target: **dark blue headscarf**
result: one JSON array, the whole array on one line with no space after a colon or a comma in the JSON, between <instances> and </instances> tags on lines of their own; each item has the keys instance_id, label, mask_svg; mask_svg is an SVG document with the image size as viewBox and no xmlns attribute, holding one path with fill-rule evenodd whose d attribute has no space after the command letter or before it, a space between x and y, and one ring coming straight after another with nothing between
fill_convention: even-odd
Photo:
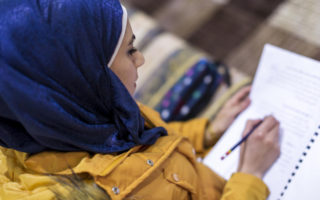
<instances>
[{"instance_id":1,"label":"dark blue headscarf","mask_svg":"<svg viewBox=\"0 0 320 200\"><path fill-rule=\"evenodd\" d=\"M122 31L122 22L123 10L118 0L0 0L0 145L6 147L29 153L35 153L47 150L70 151L86 151L100 153L108 153L125 151L136 145L146 144L151 145L162 135L166 135L166 131L162 128L157 128L146 130L144 126L144 121L140 114L139 108L117 76L108 68L108 64L115 50Z\"/></svg>"}]
</instances>

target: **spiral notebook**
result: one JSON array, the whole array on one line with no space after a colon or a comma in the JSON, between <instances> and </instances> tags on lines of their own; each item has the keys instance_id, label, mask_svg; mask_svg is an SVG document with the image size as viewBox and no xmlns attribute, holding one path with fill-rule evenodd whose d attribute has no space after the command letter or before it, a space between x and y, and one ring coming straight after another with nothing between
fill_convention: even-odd
<instances>
[{"instance_id":1,"label":"spiral notebook","mask_svg":"<svg viewBox=\"0 0 320 200\"><path fill-rule=\"evenodd\" d=\"M232 173L236 171L239 158L240 149L238 148L223 160L220 159L223 154L241 139L241 135L247 120L261 118L272 113L280 122L280 132L281 154L279 158L273 165L265 175L263 180L268 186L271 193L268 200L299 200L303 199L314 200L319 200L320 196L318 190L320 183L320 76L320 62L311 59L268 44L264 48L256 74L253 83L252 90L250 94L251 104L243 113L239 115L235 121L204 160L204 163L226 179L230 177Z\"/></svg>"}]
</instances>

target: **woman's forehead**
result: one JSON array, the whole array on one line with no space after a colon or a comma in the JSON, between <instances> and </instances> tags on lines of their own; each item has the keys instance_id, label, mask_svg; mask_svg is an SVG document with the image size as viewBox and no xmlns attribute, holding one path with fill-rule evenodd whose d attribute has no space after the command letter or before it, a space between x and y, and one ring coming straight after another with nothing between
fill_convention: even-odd
<instances>
[{"instance_id":1,"label":"woman's forehead","mask_svg":"<svg viewBox=\"0 0 320 200\"><path fill-rule=\"evenodd\" d=\"M129 21L128 20L126 30L124 38L125 43L128 44L132 41L133 36L133 32Z\"/></svg>"}]
</instances>

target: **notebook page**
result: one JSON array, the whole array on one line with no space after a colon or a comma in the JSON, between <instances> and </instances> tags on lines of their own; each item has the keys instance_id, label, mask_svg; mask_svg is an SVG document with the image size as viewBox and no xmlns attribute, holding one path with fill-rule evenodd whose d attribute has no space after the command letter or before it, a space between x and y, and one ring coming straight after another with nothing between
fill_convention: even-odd
<instances>
[{"instance_id":1,"label":"notebook page","mask_svg":"<svg viewBox=\"0 0 320 200\"><path fill-rule=\"evenodd\" d=\"M288 178L292 172L292 170L315 130L320 120L319 112L320 110L320 66L319 62L307 58L270 45L266 45L262 54L257 72L255 77L250 95L252 102L248 109L239 116L204 160L204 163L226 179L230 177L232 173L236 171L238 162L240 149L238 148L225 159L221 160L221 156L235 144L239 141L247 119L253 119L262 118L267 115L272 114L280 121L280 129L281 153L280 157L263 178L271 192L269 200L278 199Z\"/></svg>"}]
</instances>

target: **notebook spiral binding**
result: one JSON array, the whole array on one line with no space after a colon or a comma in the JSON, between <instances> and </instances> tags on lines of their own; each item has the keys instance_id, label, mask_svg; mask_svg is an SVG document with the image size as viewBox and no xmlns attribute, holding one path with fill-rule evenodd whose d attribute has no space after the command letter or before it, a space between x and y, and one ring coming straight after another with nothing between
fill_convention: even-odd
<instances>
[{"instance_id":1,"label":"notebook spiral binding","mask_svg":"<svg viewBox=\"0 0 320 200\"><path fill-rule=\"evenodd\" d=\"M307 155L309 150L311 149L313 144L314 144L318 137L320 132L320 124L318 127L318 130L314 132L314 133L311 137L309 141L309 143L305 148L305 149L302 153L300 158L299 158L297 163L292 171L292 172L285 185L279 195L279 198L276 200L281 200L285 194L286 191L290 185L291 181L292 182L300 167L303 163L304 159Z\"/></svg>"}]
</instances>

